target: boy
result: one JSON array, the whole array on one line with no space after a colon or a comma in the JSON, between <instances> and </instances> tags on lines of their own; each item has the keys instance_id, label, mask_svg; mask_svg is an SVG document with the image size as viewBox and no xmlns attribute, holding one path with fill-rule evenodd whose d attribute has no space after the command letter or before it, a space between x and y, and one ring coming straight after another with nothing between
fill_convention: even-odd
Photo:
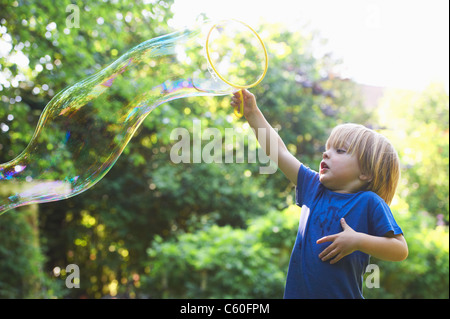
<instances>
[{"instance_id":1,"label":"boy","mask_svg":"<svg viewBox=\"0 0 450 319\"><path fill-rule=\"evenodd\" d=\"M318 173L306 167L289 152L280 137L265 119L258 107L254 95L243 89L244 115L257 136L258 141L265 150L275 150L274 154L268 154L290 181L296 185L296 203L302 208L300 218L298 232L290 260L286 282L284 298L362 298L362 278L371 255L383 260L396 261L404 260L408 254L408 248L401 229L396 223L388 206L393 198L399 177L399 162L397 154L388 140L379 134L360 125L352 124L340 125L333 130L326 144L326 148ZM240 103L240 95L236 92L232 98L231 105L237 107ZM265 129L269 134L262 135L263 141L258 138L258 129ZM271 141L278 144L270 146Z\"/></svg>"}]
</instances>

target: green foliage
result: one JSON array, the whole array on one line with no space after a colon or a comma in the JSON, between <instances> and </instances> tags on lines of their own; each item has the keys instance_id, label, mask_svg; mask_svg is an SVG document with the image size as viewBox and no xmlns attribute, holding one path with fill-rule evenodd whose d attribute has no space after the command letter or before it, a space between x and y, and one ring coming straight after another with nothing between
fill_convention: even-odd
<instances>
[{"instance_id":1,"label":"green foliage","mask_svg":"<svg viewBox=\"0 0 450 319\"><path fill-rule=\"evenodd\" d=\"M149 6L141 1L121 1L115 5L104 1L96 1L88 4L82 1L51 1L3 0L0 4L0 20L3 31L0 35L10 46L11 50L6 57L0 57L1 72L7 75L9 84L2 86L2 93L0 119L2 123L7 115L13 115L14 119L10 126L10 135L1 137L0 142L9 152L0 152L0 161L4 162L16 156L25 148L32 136L40 114L47 103L55 95L68 86L76 83L106 66L135 45L169 31L166 21L173 15L170 9L171 0L158 2ZM76 4L79 9L79 27L69 27L71 13L69 4ZM10 57L18 54L26 56L28 64L18 64Z\"/></svg>"},{"instance_id":2,"label":"green foliage","mask_svg":"<svg viewBox=\"0 0 450 319\"><path fill-rule=\"evenodd\" d=\"M281 298L289 259L297 228L299 210L293 208L293 187L281 173L266 175L258 173L261 163L197 163L175 164L170 161L170 151L175 142L169 138L175 128L185 128L193 135L193 120L200 121L202 128L234 129L239 138L252 134L244 122L233 119L228 97L183 98L161 105L147 117L111 171L89 191L67 200L39 205L39 223L31 223L26 207L0 215L0 297L11 298L43 297L98 298L111 296L126 297ZM394 95L379 119L363 107L354 82L341 80L333 71L338 64L329 53L319 58L313 54L313 48L320 40L315 33L291 32L278 25L263 24L259 28L269 52L269 70L263 82L251 90L257 96L258 104L271 124L277 129L291 152L312 168L318 167L325 141L331 128L342 122L357 122L376 128L383 127L398 149L403 166L399 196L393 210L409 244L409 258L401 263L379 262L381 274L381 288L364 290L368 298L448 298L448 116L448 95L436 85L420 95ZM170 6L173 1L153 1L150 5L140 1L96 2L76 2L80 9L80 28L66 28L66 6L74 1L39 1L4 1L0 2L0 37L12 45L8 56L0 56L0 70L9 82L0 89L0 162L5 162L17 156L28 144L43 109L55 94L101 69L132 47L146 40L169 32ZM63 270L73 262L80 267L81 289L64 288L64 271L57 277L49 278L56 266ZM20 66L10 57L20 53L27 57L30 63ZM116 104L131 93L118 86ZM163 82L165 74L157 74L154 82Z\"/></svg>"},{"instance_id":3,"label":"green foliage","mask_svg":"<svg viewBox=\"0 0 450 319\"><path fill-rule=\"evenodd\" d=\"M402 166L402 175L396 200L392 208L398 221L402 228L409 247L409 257L403 263L375 262L380 265L381 279L380 289L365 290L368 298L449 298L449 230L448 225L449 215L449 188L448 184L449 168L449 125L448 127L449 97L442 85L432 84L420 93L396 90L389 92L381 103L378 114L380 123L386 128L382 131L394 144L399 154Z\"/></svg>"},{"instance_id":4,"label":"green foliage","mask_svg":"<svg viewBox=\"0 0 450 319\"><path fill-rule=\"evenodd\" d=\"M0 225L0 298L30 298L47 297L47 292L42 288L51 289L48 285L49 279L42 271L42 264L44 257L39 246L35 211L29 207L28 209L18 209L16 214L7 214L2 217Z\"/></svg>"},{"instance_id":5,"label":"green foliage","mask_svg":"<svg viewBox=\"0 0 450 319\"><path fill-rule=\"evenodd\" d=\"M405 198L413 212L417 213L424 211L436 217L440 215L448 224L449 218L449 189L448 185L449 167L449 124L448 120L449 106L449 97L442 84L431 84L427 89L420 93L405 91L391 91L385 98L379 111L380 120L386 128L384 133L394 142L400 156L403 168L400 189L401 196Z\"/></svg>"},{"instance_id":6,"label":"green foliage","mask_svg":"<svg viewBox=\"0 0 450 319\"><path fill-rule=\"evenodd\" d=\"M389 262L373 259L371 261L379 266L380 270L380 288L364 289L365 298L449 298L449 230L448 226L440 225L436 225L436 220L433 216L423 213L413 213L407 203L397 196L392 206L393 211L397 221L401 226L408 244L409 256L405 261L397 263Z\"/></svg>"},{"instance_id":7,"label":"green foliage","mask_svg":"<svg viewBox=\"0 0 450 319\"><path fill-rule=\"evenodd\" d=\"M246 230L222 226L212 225L192 233L184 233L179 235L176 240L165 241L160 237L156 237L152 246L148 251L150 259L146 264L146 274L142 279L143 284L140 290L148 293L151 298L278 298L283 295L285 276L288 262L286 258L286 252L291 250L295 234L299 211L298 207L293 206L281 212L271 212L261 217L249 220L249 226Z\"/></svg>"}]
</instances>

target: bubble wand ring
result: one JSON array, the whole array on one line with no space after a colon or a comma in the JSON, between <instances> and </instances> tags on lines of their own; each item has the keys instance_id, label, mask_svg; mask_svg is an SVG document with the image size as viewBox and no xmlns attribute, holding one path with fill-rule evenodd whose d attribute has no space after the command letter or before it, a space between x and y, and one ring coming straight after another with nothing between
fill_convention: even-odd
<instances>
[{"instance_id":1,"label":"bubble wand ring","mask_svg":"<svg viewBox=\"0 0 450 319\"><path fill-rule=\"evenodd\" d=\"M206 40L206 54L208 62L218 77L227 84L240 90L239 92L240 96L240 107L234 109L234 114L239 118L243 116L243 109L244 105L243 96L242 90L253 87L257 85L262 81L265 76L267 72L268 66L268 55L267 50L262 39L258 33L251 27L247 24L241 21L233 19L232 21L234 21L243 25L251 31L255 35L259 42L264 52L264 67L263 72L256 81L248 85L241 85L233 83L225 78L219 71L216 67L211 57L210 42L210 38L213 31L217 26L226 21L221 21L213 25L209 31Z\"/></svg>"}]
</instances>

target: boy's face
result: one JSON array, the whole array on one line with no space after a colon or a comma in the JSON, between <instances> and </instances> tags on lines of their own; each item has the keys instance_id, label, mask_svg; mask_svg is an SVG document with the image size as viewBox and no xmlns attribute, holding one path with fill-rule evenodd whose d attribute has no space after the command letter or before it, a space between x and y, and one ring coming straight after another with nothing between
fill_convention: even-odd
<instances>
[{"instance_id":1,"label":"boy's face","mask_svg":"<svg viewBox=\"0 0 450 319\"><path fill-rule=\"evenodd\" d=\"M361 172L356 154L349 154L345 145L343 147L336 149L332 147L328 148L323 154L323 159L320 164L319 175L320 182L327 188L335 192L342 193L354 193L364 189L368 182L369 178L361 173Z\"/></svg>"}]
</instances>

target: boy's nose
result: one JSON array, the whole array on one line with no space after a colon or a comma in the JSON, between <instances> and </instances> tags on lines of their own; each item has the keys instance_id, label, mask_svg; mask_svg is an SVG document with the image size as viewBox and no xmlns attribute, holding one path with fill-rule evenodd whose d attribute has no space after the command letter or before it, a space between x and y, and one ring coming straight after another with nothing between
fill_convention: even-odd
<instances>
[{"instance_id":1,"label":"boy's nose","mask_svg":"<svg viewBox=\"0 0 450 319\"><path fill-rule=\"evenodd\" d=\"M323 159L328 159L329 157L329 156L327 152L323 152Z\"/></svg>"}]
</instances>

